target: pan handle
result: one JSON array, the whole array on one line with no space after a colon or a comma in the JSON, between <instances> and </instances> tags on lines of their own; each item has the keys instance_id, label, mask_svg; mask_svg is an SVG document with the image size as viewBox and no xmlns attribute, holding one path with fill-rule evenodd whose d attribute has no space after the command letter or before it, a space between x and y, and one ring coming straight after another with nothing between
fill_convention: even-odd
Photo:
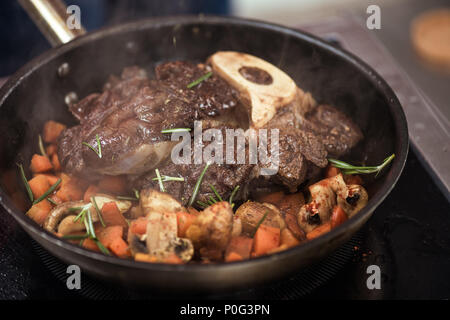
<instances>
[{"instance_id":1,"label":"pan handle","mask_svg":"<svg viewBox=\"0 0 450 320\"><path fill-rule=\"evenodd\" d=\"M80 24L79 28L69 27L68 20L70 15L64 2L60 0L17 0L39 28L43 34L52 45L55 46L66 43L77 37L86 33L85 29Z\"/></svg>"}]
</instances>

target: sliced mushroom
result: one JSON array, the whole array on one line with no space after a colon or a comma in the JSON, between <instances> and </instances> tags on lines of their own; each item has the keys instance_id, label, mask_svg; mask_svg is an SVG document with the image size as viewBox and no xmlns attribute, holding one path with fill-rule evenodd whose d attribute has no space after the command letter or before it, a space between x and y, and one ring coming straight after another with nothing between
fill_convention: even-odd
<instances>
[{"instance_id":1,"label":"sliced mushroom","mask_svg":"<svg viewBox=\"0 0 450 320\"><path fill-rule=\"evenodd\" d=\"M69 209L73 208L82 207L88 204L83 201L71 201L69 202L65 202L54 207L47 217L44 223L44 229L51 232L55 232L58 226L63 219L68 216L73 214L74 212ZM96 216L98 219L97 215Z\"/></svg>"},{"instance_id":2,"label":"sliced mushroom","mask_svg":"<svg viewBox=\"0 0 450 320\"><path fill-rule=\"evenodd\" d=\"M76 215L67 215L59 224L57 230L58 234L65 235L81 231L86 230L85 224L80 219L76 221L73 220L76 218Z\"/></svg>"},{"instance_id":3,"label":"sliced mushroom","mask_svg":"<svg viewBox=\"0 0 450 320\"><path fill-rule=\"evenodd\" d=\"M100 210L101 210L104 204L110 202L115 202L119 210L122 214L126 212L131 208L132 204L132 202L127 200L119 200L116 198L110 195L106 194L96 194L94 197L97 205Z\"/></svg>"},{"instance_id":4,"label":"sliced mushroom","mask_svg":"<svg viewBox=\"0 0 450 320\"><path fill-rule=\"evenodd\" d=\"M233 87L240 92L241 97L248 110L250 121L250 126L256 129L261 128L271 120L279 108L287 105L293 101L297 93L297 87L294 81L284 72L268 62L254 56L240 52L228 51L220 51L210 56L209 61L212 66L213 70Z\"/></svg>"},{"instance_id":5,"label":"sliced mushroom","mask_svg":"<svg viewBox=\"0 0 450 320\"><path fill-rule=\"evenodd\" d=\"M146 243L149 254L159 260L165 260L174 254L180 258L184 262L190 261L194 253L193 245L190 240L177 237L177 218L175 213L168 212L162 213L154 211L148 214L148 221L146 235Z\"/></svg>"},{"instance_id":6,"label":"sliced mushroom","mask_svg":"<svg viewBox=\"0 0 450 320\"><path fill-rule=\"evenodd\" d=\"M257 202L247 201L238 208L235 215L241 219L242 223L242 231L248 235L252 235L254 234L259 223L267 212L267 215L263 222L266 225L282 229L285 227L285 223L278 209L274 206L270 204L266 203L261 203Z\"/></svg>"},{"instance_id":7,"label":"sliced mushroom","mask_svg":"<svg viewBox=\"0 0 450 320\"><path fill-rule=\"evenodd\" d=\"M152 212L164 213L165 212L174 213L182 210L186 211L181 204L181 203L169 194L152 189L143 189L140 194L140 205L143 215L147 215Z\"/></svg>"},{"instance_id":8,"label":"sliced mushroom","mask_svg":"<svg viewBox=\"0 0 450 320\"><path fill-rule=\"evenodd\" d=\"M345 204L341 204L342 207L347 214L349 218L356 214L358 212L365 207L368 201L368 194L366 190L360 185L348 185L348 194L345 200Z\"/></svg>"},{"instance_id":9,"label":"sliced mushroom","mask_svg":"<svg viewBox=\"0 0 450 320\"><path fill-rule=\"evenodd\" d=\"M229 203L224 201L213 204L201 212L186 232L186 237L192 241L195 249L203 259L206 259L214 261L221 260L225 250L231 237L233 222L233 212Z\"/></svg>"}]
</instances>

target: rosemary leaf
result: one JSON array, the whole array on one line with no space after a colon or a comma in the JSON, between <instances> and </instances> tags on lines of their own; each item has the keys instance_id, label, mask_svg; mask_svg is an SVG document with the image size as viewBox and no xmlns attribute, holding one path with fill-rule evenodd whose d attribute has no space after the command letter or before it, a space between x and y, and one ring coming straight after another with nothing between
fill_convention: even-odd
<instances>
[{"instance_id":1,"label":"rosemary leaf","mask_svg":"<svg viewBox=\"0 0 450 320\"><path fill-rule=\"evenodd\" d=\"M55 184L52 185L43 195L33 202L33 205L36 204L40 202L49 196L58 186L61 182L62 181L60 177Z\"/></svg>"},{"instance_id":2,"label":"rosemary leaf","mask_svg":"<svg viewBox=\"0 0 450 320\"><path fill-rule=\"evenodd\" d=\"M38 143L40 151L42 155L48 158L48 155L46 153L43 142L41 135L39 135L38 138Z\"/></svg>"},{"instance_id":3,"label":"rosemary leaf","mask_svg":"<svg viewBox=\"0 0 450 320\"><path fill-rule=\"evenodd\" d=\"M107 227L106 226L103 219L101 212L101 210L100 210L96 201L95 196L92 196L91 198L91 202L93 205L96 211L100 221L103 227Z\"/></svg>"},{"instance_id":4,"label":"rosemary leaf","mask_svg":"<svg viewBox=\"0 0 450 320\"><path fill-rule=\"evenodd\" d=\"M164 134L169 133L185 132L189 132L192 130L189 128L174 128L170 129L164 129L160 132Z\"/></svg>"},{"instance_id":5,"label":"rosemary leaf","mask_svg":"<svg viewBox=\"0 0 450 320\"><path fill-rule=\"evenodd\" d=\"M82 142L82 144L88 147L96 153L99 158L102 158L102 151L100 142L98 134L96 134L96 139L98 147L98 150L97 150L92 146L86 142Z\"/></svg>"},{"instance_id":6,"label":"rosemary leaf","mask_svg":"<svg viewBox=\"0 0 450 320\"><path fill-rule=\"evenodd\" d=\"M189 202L189 206L192 206L195 201L195 199L197 196L198 192L200 188L201 183L205 174L207 170L210 165L210 163L207 163L196 183L194 187L194 189L191 198Z\"/></svg>"},{"instance_id":7,"label":"rosemary leaf","mask_svg":"<svg viewBox=\"0 0 450 320\"><path fill-rule=\"evenodd\" d=\"M211 77L213 73L211 71L209 72L192 82L187 85L187 88L190 89L197 85L206 80L210 77Z\"/></svg>"},{"instance_id":8,"label":"rosemary leaf","mask_svg":"<svg viewBox=\"0 0 450 320\"><path fill-rule=\"evenodd\" d=\"M270 211L266 211L264 215L258 222L256 226L255 233L254 231L253 237L254 237L256 233L260 226L266 218L269 212Z\"/></svg>"},{"instance_id":9,"label":"rosemary leaf","mask_svg":"<svg viewBox=\"0 0 450 320\"><path fill-rule=\"evenodd\" d=\"M216 196L219 200L219 201L223 201L222 197L220 195L217 191L214 186L210 184L210 187Z\"/></svg>"},{"instance_id":10,"label":"rosemary leaf","mask_svg":"<svg viewBox=\"0 0 450 320\"><path fill-rule=\"evenodd\" d=\"M155 169L155 172L157 176L160 188L161 193L162 192L165 192L164 186L162 180L160 173L158 169Z\"/></svg>"},{"instance_id":11,"label":"rosemary leaf","mask_svg":"<svg viewBox=\"0 0 450 320\"><path fill-rule=\"evenodd\" d=\"M24 170L22 164L17 164L17 165L19 168L20 173L24 184L27 191L27 193L31 202L35 201L34 200L33 194L29 185L27 178L26 178Z\"/></svg>"},{"instance_id":12,"label":"rosemary leaf","mask_svg":"<svg viewBox=\"0 0 450 320\"><path fill-rule=\"evenodd\" d=\"M233 204L233 199L238 190L239 190L240 186L239 185L235 187L230 196L229 201L230 204Z\"/></svg>"},{"instance_id":13,"label":"rosemary leaf","mask_svg":"<svg viewBox=\"0 0 450 320\"><path fill-rule=\"evenodd\" d=\"M116 199L121 200L134 201L138 201L139 199L135 197L127 196L116 196Z\"/></svg>"},{"instance_id":14,"label":"rosemary leaf","mask_svg":"<svg viewBox=\"0 0 450 320\"><path fill-rule=\"evenodd\" d=\"M96 244L98 247L102 252L103 253L107 255L111 255L108 249L104 247L102 243L99 240L95 238L96 239L93 239Z\"/></svg>"}]
</instances>

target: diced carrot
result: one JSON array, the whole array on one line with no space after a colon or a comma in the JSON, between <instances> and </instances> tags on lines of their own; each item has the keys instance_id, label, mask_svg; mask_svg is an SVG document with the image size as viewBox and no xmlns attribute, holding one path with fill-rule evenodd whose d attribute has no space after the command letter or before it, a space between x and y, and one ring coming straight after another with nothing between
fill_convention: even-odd
<instances>
[{"instance_id":1,"label":"diced carrot","mask_svg":"<svg viewBox=\"0 0 450 320\"><path fill-rule=\"evenodd\" d=\"M349 185L363 185L363 179L358 175L344 175L343 178L346 184Z\"/></svg>"},{"instance_id":2,"label":"diced carrot","mask_svg":"<svg viewBox=\"0 0 450 320\"><path fill-rule=\"evenodd\" d=\"M52 195L47 198L49 198L55 202L56 204L60 204L64 202L55 194Z\"/></svg>"},{"instance_id":3,"label":"diced carrot","mask_svg":"<svg viewBox=\"0 0 450 320\"><path fill-rule=\"evenodd\" d=\"M288 213L285 216L285 221L288 228L297 239L301 241L305 239L306 237L305 233L300 227L297 220L296 215L295 215Z\"/></svg>"},{"instance_id":4,"label":"diced carrot","mask_svg":"<svg viewBox=\"0 0 450 320\"><path fill-rule=\"evenodd\" d=\"M130 256L130 253L128 244L121 238L115 238L111 243L109 247L110 250L117 256L122 258Z\"/></svg>"},{"instance_id":5,"label":"diced carrot","mask_svg":"<svg viewBox=\"0 0 450 320\"><path fill-rule=\"evenodd\" d=\"M317 227L308 233L307 232L306 238L309 240L311 240L320 236L330 231L331 229L331 224L332 223L328 222Z\"/></svg>"},{"instance_id":6,"label":"diced carrot","mask_svg":"<svg viewBox=\"0 0 450 320\"><path fill-rule=\"evenodd\" d=\"M115 194L124 194L127 190L127 186L126 179L122 176L105 176L99 181L98 186L101 190Z\"/></svg>"},{"instance_id":7,"label":"diced carrot","mask_svg":"<svg viewBox=\"0 0 450 320\"><path fill-rule=\"evenodd\" d=\"M43 130L43 140L47 143L56 143L57 140L62 131L66 128L66 126L58 122L50 120L45 123Z\"/></svg>"},{"instance_id":8,"label":"diced carrot","mask_svg":"<svg viewBox=\"0 0 450 320\"><path fill-rule=\"evenodd\" d=\"M187 209L188 213L189 213L195 216L197 216L201 213L199 211L192 207L188 207Z\"/></svg>"},{"instance_id":9,"label":"diced carrot","mask_svg":"<svg viewBox=\"0 0 450 320\"><path fill-rule=\"evenodd\" d=\"M237 237L232 237L227 247L226 251L225 256L227 256L233 252L237 254L242 258L240 259L249 259L252 249L253 243L253 239L245 236L235 236Z\"/></svg>"},{"instance_id":10,"label":"diced carrot","mask_svg":"<svg viewBox=\"0 0 450 320\"><path fill-rule=\"evenodd\" d=\"M57 153L57 145L55 144L51 144L47 146L45 150L46 153L50 158L52 155Z\"/></svg>"},{"instance_id":11,"label":"diced carrot","mask_svg":"<svg viewBox=\"0 0 450 320\"><path fill-rule=\"evenodd\" d=\"M258 256L266 254L269 251L279 246L280 242L280 229L261 224L257 230L253 240L253 252L254 256Z\"/></svg>"},{"instance_id":12,"label":"diced carrot","mask_svg":"<svg viewBox=\"0 0 450 320\"><path fill-rule=\"evenodd\" d=\"M281 244L284 245L289 248L292 247L296 246L301 243L298 240L288 228L284 228L281 232Z\"/></svg>"},{"instance_id":13,"label":"diced carrot","mask_svg":"<svg viewBox=\"0 0 450 320\"><path fill-rule=\"evenodd\" d=\"M83 197L83 190L78 186L77 181L75 178L73 178L66 174L62 173L61 176L62 181L61 184L60 188L57 192L56 194L63 202L81 200Z\"/></svg>"},{"instance_id":14,"label":"diced carrot","mask_svg":"<svg viewBox=\"0 0 450 320\"><path fill-rule=\"evenodd\" d=\"M162 260L163 263L174 264L181 264L184 262L175 254L171 254L166 258Z\"/></svg>"},{"instance_id":15,"label":"diced carrot","mask_svg":"<svg viewBox=\"0 0 450 320\"><path fill-rule=\"evenodd\" d=\"M197 218L195 215L185 212L180 211L180 212L175 213L177 214L178 237L185 237L187 229L188 229L195 220Z\"/></svg>"},{"instance_id":16,"label":"diced carrot","mask_svg":"<svg viewBox=\"0 0 450 320\"><path fill-rule=\"evenodd\" d=\"M57 176L50 174L38 173L40 174L35 174L34 177L39 176L37 175L42 175L46 177L47 178L50 185L52 185L56 183L59 178Z\"/></svg>"},{"instance_id":17,"label":"diced carrot","mask_svg":"<svg viewBox=\"0 0 450 320\"><path fill-rule=\"evenodd\" d=\"M334 165L329 164L328 165L325 170L325 177L328 178L333 177L339 174L340 173L340 169L333 166Z\"/></svg>"},{"instance_id":18,"label":"diced carrot","mask_svg":"<svg viewBox=\"0 0 450 320\"><path fill-rule=\"evenodd\" d=\"M135 220L132 221L130 225L130 231L134 234L142 235L146 233L147 226L148 222L148 219L145 217L140 217Z\"/></svg>"},{"instance_id":19,"label":"diced carrot","mask_svg":"<svg viewBox=\"0 0 450 320\"><path fill-rule=\"evenodd\" d=\"M52 206L48 201L44 200L45 201L41 201L36 204L35 204L28 210L26 214L37 223L42 226L45 221L45 220L52 209Z\"/></svg>"},{"instance_id":20,"label":"diced carrot","mask_svg":"<svg viewBox=\"0 0 450 320\"><path fill-rule=\"evenodd\" d=\"M301 207L305 204L303 193L299 192L293 194L285 195L281 202L279 204L279 208L282 213L285 214L289 213L295 215L299 212Z\"/></svg>"},{"instance_id":21,"label":"diced carrot","mask_svg":"<svg viewBox=\"0 0 450 320\"><path fill-rule=\"evenodd\" d=\"M57 154L53 154L51 157L51 162L53 166L53 169L56 171L61 171L61 165Z\"/></svg>"},{"instance_id":22,"label":"diced carrot","mask_svg":"<svg viewBox=\"0 0 450 320\"><path fill-rule=\"evenodd\" d=\"M50 161L47 157L38 154L34 154L31 160L31 164L30 167L31 171L35 173L39 173L46 172L53 169L52 163Z\"/></svg>"},{"instance_id":23,"label":"diced carrot","mask_svg":"<svg viewBox=\"0 0 450 320\"><path fill-rule=\"evenodd\" d=\"M227 262L239 261L243 260L243 257L238 254L239 253L233 252L231 252L226 255L225 260Z\"/></svg>"},{"instance_id":24,"label":"diced carrot","mask_svg":"<svg viewBox=\"0 0 450 320\"><path fill-rule=\"evenodd\" d=\"M104 221L107 226L123 226L125 229L128 225L126 221L126 220L122 214L119 210L115 202L113 200L112 202L108 202L104 204L101 210L102 217Z\"/></svg>"},{"instance_id":25,"label":"diced carrot","mask_svg":"<svg viewBox=\"0 0 450 320\"><path fill-rule=\"evenodd\" d=\"M91 201L91 197L98 193L99 193L99 188L95 185L90 185L87 189L84 194L83 199L85 202L89 202Z\"/></svg>"},{"instance_id":26,"label":"diced carrot","mask_svg":"<svg viewBox=\"0 0 450 320\"><path fill-rule=\"evenodd\" d=\"M332 229L336 227L346 221L348 218L344 210L339 206L335 206L333 209L330 220L331 226Z\"/></svg>"},{"instance_id":27,"label":"diced carrot","mask_svg":"<svg viewBox=\"0 0 450 320\"><path fill-rule=\"evenodd\" d=\"M135 261L145 262L150 263L154 263L158 262L158 259L154 256L148 254L140 253L136 253L134 257Z\"/></svg>"},{"instance_id":28,"label":"diced carrot","mask_svg":"<svg viewBox=\"0 0 450 320\"><path fill-rule=\"evenodd\" d=\"M42 175L38 175L28 181L28 183L32 191L34 198L36 199L42 196L51 186L46 176Z\"/></svg>"},{"instance_id":29,"label":"diced carrot","mask_svg":"<svg viewBox=\"0 0 450 320\"><path fill-rule=\"evenodd\" d=\"M96 234L99 240L105 247L110 248L111 245L114 240L118 238L123 238L123 227L121 226L116 226L102 227L102 226L95 229Z\"/></svg>"},{"instance_id":30,"label":"diced carrot","mask_svg":"<svg viewBox=\"0 0 450 320\"><path fill-rule=\"evenodd\" d=\"M90 238L87 238L83 240L82 245L85 248L94 251L100 252L100 250L98 246L94 240Z\"/></svg>"},{"instance_id":31,"label":"diced carrot","mask_svg":"<svg viewBox=\"0 0 450 320\"><path fill-rule=\"evenodd\" d=\"M279 192L275 192L263 195L258 197L257 200L259 202L264 202L272 204L276 206L280 206L279 205L282 201L283 200L285 195L284 194L282 191L277 191Z\"/></svg>"}]
</instances>

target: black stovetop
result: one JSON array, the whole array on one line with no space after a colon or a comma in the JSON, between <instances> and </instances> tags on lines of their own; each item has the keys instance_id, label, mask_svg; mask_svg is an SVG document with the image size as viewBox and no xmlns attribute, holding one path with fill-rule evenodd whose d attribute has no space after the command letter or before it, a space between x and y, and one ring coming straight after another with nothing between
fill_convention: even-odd
<instances>
[{"instance_id":1,"label":"black stovetop","mask_svg":"<svg viewBox=\"0 0 450 320\"><path fill-rule=\"evenodd\" d=\"M291 288L295 282L288 279L275 285L284 291L263 288L251 290L251 294L242 293L223 296L231 299L236 298L295 299L299 298L318 299L324 298L355 299L390 299L394 298L445 299L450 298L450 206L416 157L414 152L410 151L404 172L395 188L375 212L360 234L362 238L361 244L353 249L352 258L327 282L306 296ZM9 215L2 209L0 213L0 299L77 299L85 297L79 292L69 291L62 282L45 265L35 249L31 239ZM369 290L366 285L367 275L366 268L373 264L380 266L382 274L381 290Z\"/></svg>"}]
</instances>

